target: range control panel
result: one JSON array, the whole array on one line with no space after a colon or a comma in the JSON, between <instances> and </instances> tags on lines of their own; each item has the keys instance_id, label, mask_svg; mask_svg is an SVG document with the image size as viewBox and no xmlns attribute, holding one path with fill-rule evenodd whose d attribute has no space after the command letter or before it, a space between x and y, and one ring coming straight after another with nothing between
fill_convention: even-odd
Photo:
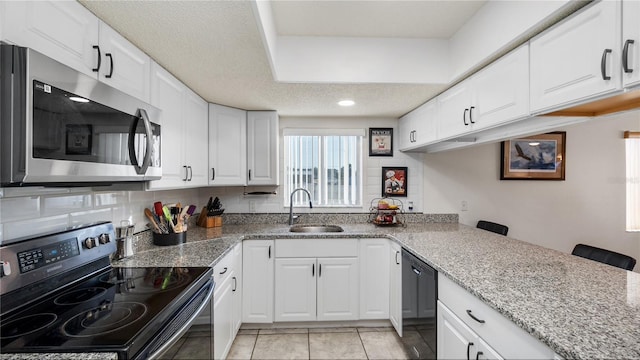
<instances>
[{"instance_id":1,"label":"range control panel","mask_svg":"<svg viewBox=\"0 0 640 360\"><path fill-rule=\"evenodd\" d=\"M68 258L80 255L77 238L72 238L67 240L62 241L39 248L32 249L27 251L19 252L18 256L20 273L24 273Z\"/></svg>"}]
</instances>

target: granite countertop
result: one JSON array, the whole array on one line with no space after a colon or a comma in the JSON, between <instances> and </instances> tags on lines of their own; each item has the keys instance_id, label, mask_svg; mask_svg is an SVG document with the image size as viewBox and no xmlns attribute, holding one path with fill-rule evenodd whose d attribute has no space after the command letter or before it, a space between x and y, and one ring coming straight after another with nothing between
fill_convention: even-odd
<instances>
[{"instance_id":1,"label":"granite countertop","mask_svg":"<svg viewBox=\"0 0 640 360\"><path fill-rule=\"evenodd\" d=\"M155 247L113 264L115 266L212 266L236 244L244 239L322 238L365 238L384 237L394 240L477 297L547 345L562 357L583 359L604 358L627 359L640 357L640 274L620 269L456 223L417 224L401 227L376 227L371 224L343 224L344 232L316 234L290 233L287 225L265 225L261 224L231 225L208 229L197 227L190 227L187 243L177 246Z\"/></svg>"}]
</instances>

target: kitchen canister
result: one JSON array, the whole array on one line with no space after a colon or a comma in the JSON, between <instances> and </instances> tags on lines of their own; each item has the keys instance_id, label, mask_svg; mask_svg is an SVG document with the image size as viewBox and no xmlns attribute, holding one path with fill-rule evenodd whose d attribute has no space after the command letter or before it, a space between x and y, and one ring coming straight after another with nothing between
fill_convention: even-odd
<instances>
[{"instance_id":1,"label":"kitchen canister","mask_svg":"<svg viewBox=\"0 0 640 360\"><path fill-rule=\"evenodd\" d=\"M165 246L178 245L186 242L187 236L187 230L182 232L174 233L170 233L166 234L153 232L153 244L160 246Z\"/></svg>"}]
</instances>

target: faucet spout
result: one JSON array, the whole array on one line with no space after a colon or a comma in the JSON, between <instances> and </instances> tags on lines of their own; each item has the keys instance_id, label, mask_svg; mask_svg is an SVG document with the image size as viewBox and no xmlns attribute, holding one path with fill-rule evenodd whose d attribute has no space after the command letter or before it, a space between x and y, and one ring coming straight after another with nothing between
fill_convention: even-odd
<instances>
[{"instance_id":1,"label":"faucet spout","mask_svg":"<svg viewBox=\"0 0 640 360\"><path fill-rule=\"evenodd\" d=\"M289 225L293 225L294 223L293 208L293 198L295 193L299 191L303 191L308 195L309 199L309 208L313 208L311 198L312 200L311 195L307 189L301 188L297 188L291 192L290 199L289 223Z\"/></svg>"}]
</instances>

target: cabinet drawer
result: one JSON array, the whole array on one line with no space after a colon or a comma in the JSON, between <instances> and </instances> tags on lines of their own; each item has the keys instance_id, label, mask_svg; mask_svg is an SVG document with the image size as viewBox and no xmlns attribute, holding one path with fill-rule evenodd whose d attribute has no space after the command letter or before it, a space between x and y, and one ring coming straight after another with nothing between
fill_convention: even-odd
<instances>
[{"instance_id":1,"label":"cabinet drawer","mask_svg":"<svg viewBox=\"0 0 640 360\"><path fill-rule=\"evenodd\" d=\"M439 300L445 305L468 326L505 358L524 359L553 359L554 353L551 349L496 311L446 277L439 274L438 285L438 292ZM485 322L481 323L473 319L471 315Z\"/></svg>"},{"instance_id":2,"label":"cabinet drawer","mask_svg":"<svg viewBox=\"0 0 640 360\"><path fill-rule=\"evenodd\" d=\"M277 239L275 242L275 257L348 257L358 257L358 239Z\"/></svg>"},{"instance_id":3,"label":"cabinet drawer","mask_svg":"<svg viewBox=\"0 0 640 360\"><path fill-rule=\"evenodd\" d=\"M216 284L216 288L220 284L226 279L230 277L230 275L233 271L234 261L233 251L230 251L217 263L213 267L213 275L214 281Z\"/></svg>"}]
</instances>

